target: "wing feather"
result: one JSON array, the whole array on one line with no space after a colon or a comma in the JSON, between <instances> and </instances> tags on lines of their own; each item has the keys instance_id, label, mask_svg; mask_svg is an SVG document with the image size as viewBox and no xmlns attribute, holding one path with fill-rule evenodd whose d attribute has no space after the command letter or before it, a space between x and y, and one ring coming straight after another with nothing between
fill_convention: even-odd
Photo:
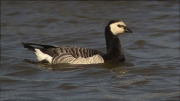
<instances>
[{"instance_id":1,"label":"wing feather","mask_svg":"<svg viewBox=\"0 0 180 101\"><path fill-rule=\"evenodd\" d=\"M97 54L102 55L104 55L104 53L91 49L86 48L82 47L59 47L57 48L45 49L44 52L50 55L50 54L54 54L54 56L59 55L64 53L68 53L75 57L76 58L80 57L84 57L85 58L90 57Z\"/></svg>"},{"instance_id":2,"label":"wing feather","mask_svg":"<svg viewBox=\"0 0 180 101\"><path fill-rule=\"evenodd\" d=\"M63 63L80 64L85 64L96 63L96 61L102 63L103 60L102 57L104 54L100 52L95 50L82 47L55 47L51 48L47 47L49 48L39 48L42 52L51 56L52 58L52 64ZM95 59L98 57L99 59L100 60ZM97 54L98 56L96 56Z\"/></svg>"},{"instance_id":3,"label":"wing feather","mask_svg":"<svg viewBox=\"0 0 180 101\"><path fill-rule=\"evenodd\" d=\"M39 60L39 61L44 59L48 59L49 62L54 64L59 63L63 63L80 64L85 64L96 63L100 63L104 62L103 58L101 57L105 54L98 51L92 49L81 47L68 47L70 46L63 47L59 47L52 45L48 45L33 43L26 43L22 42L22 43L26 49L27 48L35 52L36 55Z\"/></svg>"}]
</instances>

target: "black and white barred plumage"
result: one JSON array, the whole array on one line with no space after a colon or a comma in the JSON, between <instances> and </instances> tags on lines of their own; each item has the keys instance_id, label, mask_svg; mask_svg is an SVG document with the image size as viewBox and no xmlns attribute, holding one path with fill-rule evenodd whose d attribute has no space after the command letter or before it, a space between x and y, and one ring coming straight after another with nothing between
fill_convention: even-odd
<instances>
[{"instance_id":1,"label":"black and white barred plumage","mask_svg":"<svg viewBox=\"0 0 180 101\"><path fill-rule=\"evenodd\" d=\"M28 49L33 51L35 54L38 61L43 61L47 62L51 64L65 63L76 64L95 64L109 62L124 62L125 60L124 56L121 50L121 47L118 35L125 32L129 32L131 33L132 31L126 27L126 25L121 21L116 21L114 20L109 22L105 29L105 34L107 50L107 53L105 54L96 50L91 49L82 47L70 47L68 46L60 47L52 45L46 45L34 43L26 43L22 42L22 43L26 49L27 47Z\"/></svg>"},{"instance_id":2,"label":"black and white barred plumage","mask_svg":"<svg viewBox=\"0 0 180 101\"><path fill-rule=\"evenodd\" d=\"M55 47L54 52L56 52L60 55L55 56L55 58L53 58L52 62L53 64L62 63L78 64L88 64L99 63L103 63L104 61L102 57L104 54L98 51L94 50L81 47L58 47L60 48L56 48Z\"/></svg>"}]
</instances>

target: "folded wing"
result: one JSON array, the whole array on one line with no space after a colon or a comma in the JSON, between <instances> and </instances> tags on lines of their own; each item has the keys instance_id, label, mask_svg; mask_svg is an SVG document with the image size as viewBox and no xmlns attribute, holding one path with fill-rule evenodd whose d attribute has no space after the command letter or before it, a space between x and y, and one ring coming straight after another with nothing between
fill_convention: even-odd
<instances>
[{"instance_id":1,"label":"folded wing","mask_svg":"<svg viewBox=\"0 0 180 101\"><path fill-rule=\"evenodd\" d=\"M105 54L98 51L92 49L81 47L68 47L70 46L63 47L59 47L51 45L45 45L33 43L21 43L25 46L24 47L29 49L35 52L38 61L40 61L45 60L52 64L64 63L77 64L89 64L104 63L104 61L102 57Z\"/></svg>"}]
</instances>

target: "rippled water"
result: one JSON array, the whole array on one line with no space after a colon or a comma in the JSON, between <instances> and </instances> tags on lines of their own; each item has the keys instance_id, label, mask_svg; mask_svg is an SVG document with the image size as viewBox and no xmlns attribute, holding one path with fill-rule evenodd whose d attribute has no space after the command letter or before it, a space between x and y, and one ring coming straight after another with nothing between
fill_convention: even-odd
<instances>
[{"instance_id":1,"label":"rippled water","mask_svg":"<svg viewBox=\"0 0 180 101\"><path fill-rule=\"evenodd\" d=\"M31 100L56 101L111 101L175 101L179 100L179 26L179 1L112 1L85 1L42 1L38 2L34 1L20 1L11 2L1 1L1 63L0 72L1 90L0 99L3 101L10 101L14 100L21 101ZM33 53L22 47L21 42L35 42L47 44L52 44L62 46L80 46L92 48L106 53L106 49L104 35L104 28L110 19L118 19L124 21L133 32L134 33L123 34L119 36L125 57L127 62L119 64L82 65L67 65L63 64L53 65L35 65L22 62L26 58L35 60Z\"/></svg>"}]
</instances>

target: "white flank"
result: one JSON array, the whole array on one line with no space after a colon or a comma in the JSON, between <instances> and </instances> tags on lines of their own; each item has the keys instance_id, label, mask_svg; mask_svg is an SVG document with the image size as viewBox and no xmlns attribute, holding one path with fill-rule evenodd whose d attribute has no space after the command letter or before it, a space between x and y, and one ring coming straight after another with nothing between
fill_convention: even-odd
<instances>
[{"instance_id":1,"label":"white flank","mask_svg":"<svg viewBox=\"0 0 180 101\"><path fill-rule=\"evenodd\" d=\"M61 54L61 56L59 56L54 59L53 60L53 64L62 63L78 64L93 64L104 63L104 62L103 58L99 55L95 55L91 57L86 58L80 57L76 58L69 54Z\"/></svg>"},{"instance_id":2,"label":"white flank","mask_svg":"<svg viewBox=\"0 0 180 101\"><path fill-rule=\"evenodd\" d=\"M84 58L80 57L69 63L74 64L93 64L104 63L104 62L103 58L99 55L94 55L94 56L86 58Z\"/></svg>"},{"instance_id":3,"label":"white flank","mask_svg":"<svg viewBox=\"0 0 180 101\"><path fill-rule=\"evenodd\" d=\"M123 23L125 22L120 21L119 22L113 23L110 25L111 32L115 35L120 35L118 34L124 33L124 27L118 27L117 25L127 26Z\"/></svg>"},{"instance_id":4,"label":"white flank","mask_svg":"<svg viewBox=\"0 0 180 101\"><path fill-rule=\"evenodd\" d=\"M38 61L46 60L47 61L50 63L52 62L52 57L47 54L44 53L39 50L41 49L35 49L35 52L34 52Z\"/></svg>"}]
</instances>

